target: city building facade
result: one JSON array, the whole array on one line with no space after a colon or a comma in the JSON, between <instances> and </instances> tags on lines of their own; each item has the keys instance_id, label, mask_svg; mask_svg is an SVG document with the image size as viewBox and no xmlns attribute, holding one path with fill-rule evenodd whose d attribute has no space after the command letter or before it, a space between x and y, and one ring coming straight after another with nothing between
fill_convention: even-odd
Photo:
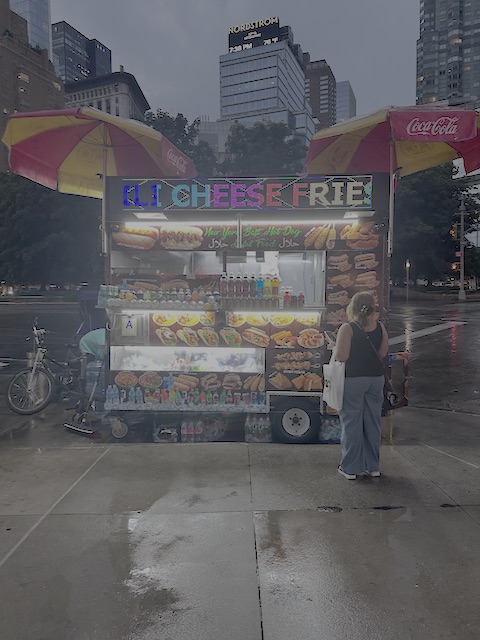
<instances>
[{"instance_id":1,"label":"city building facade","mask_svg":"<svg viewBox=\"0 0 480 640\"><path fill-rule=\"evenodd\" d=\"M1 98L0 111L0 139L3 135L9 116L13 113L18 112L57 109L64 108L64 91L62 82L56 75L53 65L49 59L47 49L34 48L29 41L26 20L10 9L8 0L0 0L0 94ZM6 147L0 142L0 171L6 171L8 167L8 153Z\"/></svg>"},{"instance_id":2,"label":"city building facade","mask_svg":"<svg viewBox=\"0 0 480 640\"><path fill-rule=\"evenodd\" d=\"M305 78L305 91L306 97L310 102L314 116L316 120L316 131L333 125L336 121L336 81L333 73L330 67L325 60L311 61L308 53L304 53Z\"/></svg>"},{"instance_id":3,"label":"city building facade","mask_svg":"<svg viewBox=\"0 0 480 640\"><path fill-rule=\"evenodd\" d=\"M52 45L58 74L65 83L69 83L112 73L111 56L111 50L97 40L88 38L66 22L62 21L52 25Z\"/></svg>"},{"instance_id":4,"label":"city building facade","mask_svg":"<svg viewBox=\"0 0 480 640\"><path fill-rule=\"evenodd\" d=\"M349 81L341 81L336 83L336 122L338 123L347 120L356 116L356 98L350 83Z\"/></svg>"},{"instance_id":5,"label":"city building facade","mask_svg":"<svg viewBox=\"0 0 480 640\"><path fill-rule=\"evenodd\" d=\"M90 106L113 115L131 119L142 120L146 111L151 108L133 75L124 71L123 67L120 67L120 71L97 77L72 82L65 85L65 106L68 108L84 106Z\"/></svg>"},{"instance_id":6,"label":"city building facade","mask_svg":"<svg viewBox=\"0 0 480 640\"><path fill-rule=\"evenodd\" d=\"M220 122L236 122L248 126L260 121L285 123L302 144L307 145L315 131L311 106L305 95L305 76L303 66L303 56L300 46L294 43L292 30L288 26L280 27L278 18L271 18L229 28L229 53L220 56Z\"/></svg>"},{"instance_id":7,"label":"city building facade","mask_svg":"<svg viewBox=\"0 0 480 640\"><path fill-rule=\"evenodd\" d=\"M32 47L47 50L49 59L52 60L51 19L50 0L10 0L10 9L25 19L27 23L28 37L29 43Z\"/></svg>"},{"instance_id":8,"label":"city building facade","mask_svg":"<svg viewBox=\"0 0 480 640\"><path fill-rule=\"evenodd\" d=\"M480 3L474 0L420 0L420 36L417 42L417 77L416 81L417 97L417 104L429 104L446 100L453 104L468 102L480 107Z\"/></svg>"}]
</instances>

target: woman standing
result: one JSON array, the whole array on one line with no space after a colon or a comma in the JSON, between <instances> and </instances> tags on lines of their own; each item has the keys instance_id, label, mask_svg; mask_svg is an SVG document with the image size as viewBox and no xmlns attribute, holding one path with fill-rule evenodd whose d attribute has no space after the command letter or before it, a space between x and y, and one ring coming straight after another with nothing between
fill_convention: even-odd
<instances>
[{"instance_id":1,"label":"woman standing","mask_svg":"<svg viewBox=\"0 0 480 640\"><path fill-rule=\"evenodd\" d=\"M335 359L345 363L345 382L343 407L340 412L342 457L338 472L347 479L354 480L360 474L365 473L372 477L380 476L379 464L381 435L381 414L383 402L384 372L382 361L388 351L388 336L384 325L378 321L373 297L369 293L359 292L353 296L347 308L347 316L350 322L342 325L338 332L335 350Z\"/></svg>"}]
</instances>

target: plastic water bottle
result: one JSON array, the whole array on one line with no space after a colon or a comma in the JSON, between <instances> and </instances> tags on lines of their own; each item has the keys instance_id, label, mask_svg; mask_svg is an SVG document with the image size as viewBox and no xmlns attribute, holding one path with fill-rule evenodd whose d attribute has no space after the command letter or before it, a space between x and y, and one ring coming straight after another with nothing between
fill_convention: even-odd
<instances>
[{"instance_id":1,"label":"plastic water bottle","mask_svg":"<svg viewBox=\"0 0 480 640\"><path fill-rule=\"evenodd\" d=\"M117 386L115 386L113 387L112 398L112 406L117 407L119 406L120 402L120 396L119 391Z\"/></svg>"},{"instance_id":2,"label":"plastic water bottle","mask_svg":"<svg viewBox=\"0 0 480 640\"><path fill-rule=\"evenodd\" d=\"M251 440L251 419L250 414L247 414L247 416L244 429L245 429L245 442L250 442Z\"/></svg>"},{"instance_id":3,"label":"plastic water bottle","mask_svg":"<svg viewBox=\"0 0 480 640\"><path fill-rule=\"evenodd\" d=\"M144 400L141 388L139 387L136 388L135 397L135 401L137 405L143 404L144 402Z\"/></svg>"}]
</instances>

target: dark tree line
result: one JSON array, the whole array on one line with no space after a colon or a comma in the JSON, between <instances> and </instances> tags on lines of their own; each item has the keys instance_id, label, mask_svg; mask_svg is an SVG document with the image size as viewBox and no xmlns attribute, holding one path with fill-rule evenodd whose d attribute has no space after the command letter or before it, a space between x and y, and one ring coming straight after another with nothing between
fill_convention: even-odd
<instances>
[{"instance_id":1,"label":"dark tree line","mask_svg":"<svg viewBox=\"0 0 480 640\"><path fill-rule=\"evenodd\" d=\"M95 285L103 279L103 261L100 255L100 230L101 200L57 193L16 175L0 174L0 279L12 284L61 284L87 281ZM446 165L400 179L396 197L394 251L392 261L392 277L404 278L405 260L410 259L412 277L434 279L452 275L451 267L459 246L451 237L450 230L457 217L461 193L467 191L467 181L452 179L452 165ZM198 141L199 119L190 123L181 113L173 117L164 111L146 113L145 122L163 134L195 162L199 176L267 176L298 175L302 172L306 151L290 133L285 124L260 122L249 128L237 123L233 125L226 143L226 153L219 161L208 144ZM466 274L480 276L480 252L471 246L466 253ZM465 203L469 214L466 221L467 227L477 219L477 198L470 195Z\"/></svg>"}]
</instances>

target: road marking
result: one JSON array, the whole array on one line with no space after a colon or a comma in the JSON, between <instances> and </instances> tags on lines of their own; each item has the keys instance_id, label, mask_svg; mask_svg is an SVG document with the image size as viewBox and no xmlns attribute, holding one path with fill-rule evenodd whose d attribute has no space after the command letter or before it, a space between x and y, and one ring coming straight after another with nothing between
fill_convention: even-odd
<instances>
[{"instance_id":1,"label":"road marking","mask_svg":"<svg viewBox=\"0 0 480 640\"><path fill-rule=\"evenodd\" d=\"M108 452L113 447L109 446L90 466L64 493L39 519L24 535L5 556L0 562L0 569L15 552L28 538L33 532L56 507L76 486L95 466Z\"/></svg>"},{"instance_id":2,"label":"road marking","mask_svg":"<svg viewBox=\"0 0 480 640\"><path fill-rule=\"evenodd\" d=\"M389 339L389 345L398 344L404 342L413 338L426 336L437 332L450 329L457 326L462 326L468 323L464 322L452 321L429 327L428 328L416 331L408 331L407 329L403 335L396 336Z\"/></svg>"},{"instance_id":3,"label":"road marking","mask_svg":"<svg viewBox=\"0 0 480 640\"><path fill-rule=\"evenodd\" d=\"M429 445L427 445L421 442L418 443L426 447L444 455L452 458L476 469L480 469L480 466L469 462L436 448Z\"/></svg>"}]
</instances>

